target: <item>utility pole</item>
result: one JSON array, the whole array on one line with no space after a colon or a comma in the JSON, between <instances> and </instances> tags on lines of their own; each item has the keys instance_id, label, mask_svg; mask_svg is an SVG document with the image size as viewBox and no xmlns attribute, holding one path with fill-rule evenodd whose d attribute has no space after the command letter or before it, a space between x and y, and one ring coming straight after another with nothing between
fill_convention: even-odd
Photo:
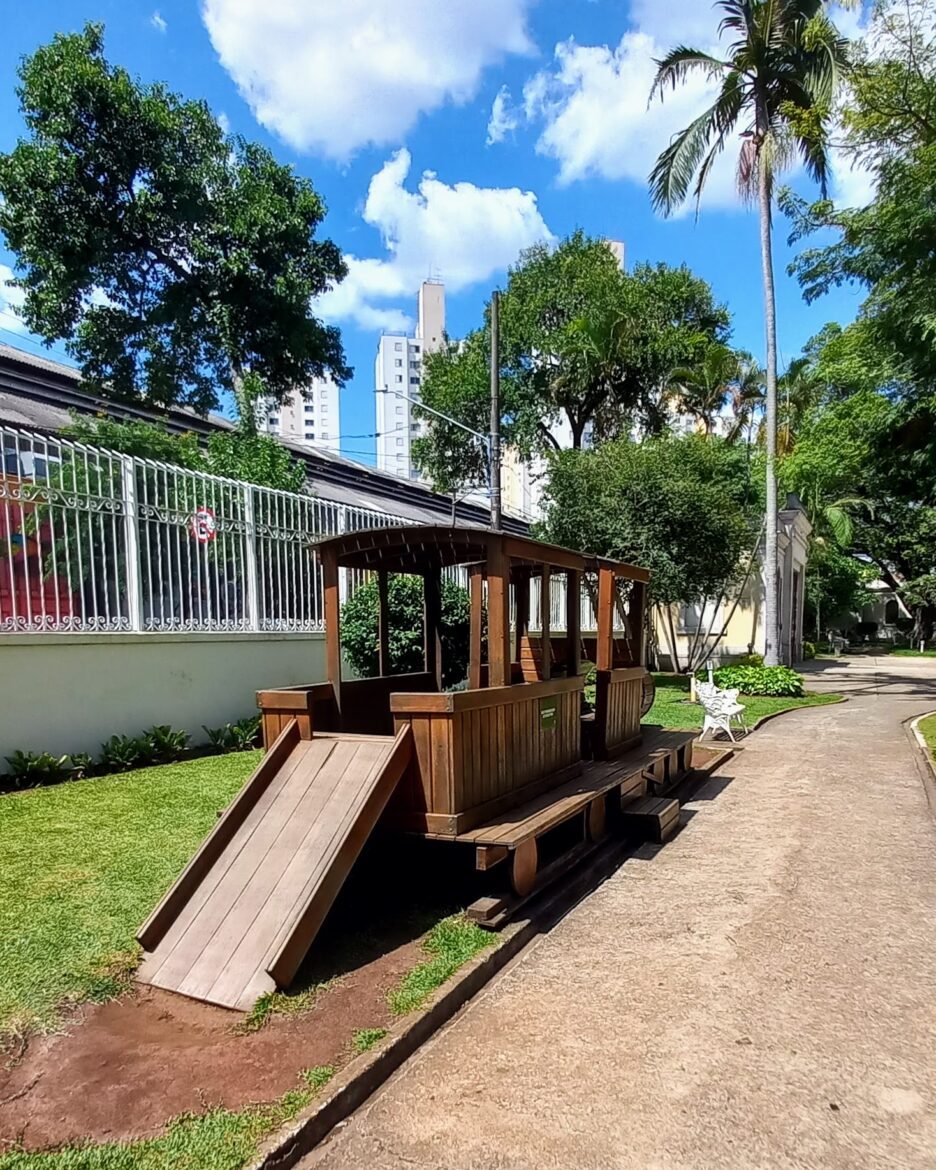
<instances>
[{"instance_id":1,"label":"utility pole","mask_svg":"<svg viewBox=\"0 0 936 1170\"><path fill-rule=\"evenodd\" d=\"M501 493L500 399L499 342L499 295L497 289L492 293L491 308L491 408L489 461L491 529L500 532L502 524Z\"/></svg>"}]
</instances>

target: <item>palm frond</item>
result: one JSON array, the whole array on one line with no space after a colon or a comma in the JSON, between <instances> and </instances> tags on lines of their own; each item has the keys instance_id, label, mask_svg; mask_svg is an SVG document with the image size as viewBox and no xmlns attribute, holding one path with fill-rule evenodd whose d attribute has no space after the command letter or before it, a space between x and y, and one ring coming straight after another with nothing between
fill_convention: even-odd
<instances>
[{"instance_id":1,"label":"palm frond","mask_svg":"<svg viewBox=\"0 0 936 1170\"><path fill-rule=\"evenodd\" d=\"M714 107L710 107L676 136L660 155L649 176L650 194L653 207L667 215L684 202L692 179L715 130Z\"/></svg>"},{"instance_id":2,"label":"palm frond","mask_svg":"<svg viewBox=\"0 0 936 1170\"><path fill-rule=\"evenodd\" d=\"M711 78L719 76L724 70L730 67L728 63L702 51L681 45L669 52L664 58L654 61L657 71L648 99L648 105L652 102L653 98L668 85L674 90L693 73L702 72Z\"/></svg>"}]
</instances>

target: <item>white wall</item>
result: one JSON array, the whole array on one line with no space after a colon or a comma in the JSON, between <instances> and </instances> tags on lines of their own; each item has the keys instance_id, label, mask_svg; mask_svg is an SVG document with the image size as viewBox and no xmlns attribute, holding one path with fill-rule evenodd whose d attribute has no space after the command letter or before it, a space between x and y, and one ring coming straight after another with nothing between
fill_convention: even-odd
<instances>
[{"instance_id":1,"label":"white wall","mask_svg":"<svg viewBox=\"0 0 936 1170\"><path fill-rule=\"evenodd\" d=\"M189 730L195 743L206 742L202 724L212 727L256 713L255 691L267 687L317 682L325 679L324 637L320 634L264 634L116 635L50 634L0 637L0 677L3 683L0 704L0 774L6 770L5 757L15 750L98 753L101 742L114 733L135 734L156 723Z\"/></svg>"}]
</instances>

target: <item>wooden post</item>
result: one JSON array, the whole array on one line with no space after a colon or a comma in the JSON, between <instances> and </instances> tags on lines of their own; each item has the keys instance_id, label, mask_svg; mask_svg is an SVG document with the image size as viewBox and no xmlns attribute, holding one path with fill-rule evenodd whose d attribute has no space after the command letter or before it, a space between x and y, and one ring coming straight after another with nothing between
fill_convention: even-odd
<instances>
[{"instance_id":1,"label":"wooden post","mask_svg":"<svg viewBox=\"0 0 936 1170\"><path fill-rule=\"evenodd\" d=\"M599 570L598 597L596 669L610 671L613 667L613 625L615 584L613 570L601 566Z\"/></svg>"},{"instance_id":2,"label":"wooden post","mask_svg":"<svg viewBox=\"0 0 936 1170\"><path fill-rule=\"evenodd\" d=\"M518 571L515 584L516 598L516 629L515 633L516 661L522 662L522 646L523 638L528 635L529 627L530 597L530 584L531 578L528 570L523 569Z\"/></svg>"},{"instance_id":3,"label":"wooden post","mask_svg":"<svg viewBox=\"0 0 936 1170\"><path fill-rule=\"evenodd\" d=\"M340 692L341 686L340 604L339 585L339 571L336 554L333 550L327 549L321 552L324 587L324 612L326 632L326 662L327 676L333 687L337 704L340 712L341 700Z\"/></svg>"},{"instance_id":4,"label":"wooden post","mask_svg":"<svg viewBox=\"0 0 936 1170\"><path fill-rule=\"evenodd\" d=\"M386 676L390 674L389 636L389 618L388 573L383 570L378 570L377 576L378 584L378 672L380 676Z\"/></svg>"},{"instance_id":5,"label":"wooden post","mask_svg":"<svg viewBox=\"0 0 936 1170\"><path fill-rule=\"evenodd\" d=\"M541 574L540 610L541 620L541 661L540 676L543 681L548 681L551 677L552 658L551 645L551 565L543 563Z\"/></svg>"},{"instance_id":6,"label":"wooden post","mask_svg":"<svg viewBox=\"0 0 936 1170\"><path fill-rule=\"evenodd\" d=\"M481 685L483 606L483 566L473 565L470 569L469 583L470 587L470 651L468 689L479 689Z\"/></svg>"},{"instance_id":7,"label":"wooden post","mask_svg":"<svg viewBox=\"0 0 936 1170\"><path fill-rule=\"evenodd\" d=\"M566 576L566 625L567 647L566 653L567 667L567 677L575 677L579 674L581 662L581 580L580 573L574 570L568 570Z\"/></svg>"},{"instance_id":8,"label":"wooden post","mask_svg":"<svg viewBox=\"0 0 936 1170\"><path fill-rule=\"evenodd\" d=\"M629 617L633 641L632 647L637 665L646 665L645 643L647 594L647 585L643 582L633 581L630 598Z\"/></svg>"},{"instance_id":9,"label":"wooden post","mask_svg":"<svg viewBox=\"0 0 936 1170\"><path fill-rule=\"evenodd\" d=\"M511 682L509 634L509 558L504 554L503 541L499 536L492 536L488 545L487 568L488 594L488 641L489 687L508 686Z\"/></svg>"},{"instance_id":10,"label":"wooden post","mask_svg":"<svg viewBox=\"0 0 936 1170\"><path fill-rule=\"evenodd\" d=\"M424 579L425 651L425 671L434 676L437 690L442 691L441 617L441 577L439 569L426 572Z\"/></svg>"}]
</instances>

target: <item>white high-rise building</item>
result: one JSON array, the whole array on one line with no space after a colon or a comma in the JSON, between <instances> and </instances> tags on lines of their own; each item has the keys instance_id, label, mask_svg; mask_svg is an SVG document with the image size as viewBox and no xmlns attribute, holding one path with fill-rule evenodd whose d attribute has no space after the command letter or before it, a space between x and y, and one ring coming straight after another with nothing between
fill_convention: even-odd
<instances>
[{"instance_id":1,"label":"white high-rise building","mask_svg":"<svg viewBox=\"0 0 936 1170\"><path fill-rule=\"evenodd\" d=\"M258 430L305 447L328 450L338 453L340 449L340 418L339 389L331 378L314 379L307 388L294 390L282 403L265 403L258 417Z\"/></svg>"},{"instance_id":2,"label":"white high-rise building","mask_svg":"<svg viewBox=\"0 0 936 1170\"><path fill-rule=\"evenodd\" d=\"M444 285L438 281L424 281L418 293L416 332L414 337L403 334L385 334L380 337L375 365L375 382L377 437L377 465L380 470L408 478L419 478L412 462L411 444L414 438L423 433L426 423L413 418L413 400L419 400L421 387L424 355L439 350L445 341L445 300Z\"/></svg>"}]
</instances>

